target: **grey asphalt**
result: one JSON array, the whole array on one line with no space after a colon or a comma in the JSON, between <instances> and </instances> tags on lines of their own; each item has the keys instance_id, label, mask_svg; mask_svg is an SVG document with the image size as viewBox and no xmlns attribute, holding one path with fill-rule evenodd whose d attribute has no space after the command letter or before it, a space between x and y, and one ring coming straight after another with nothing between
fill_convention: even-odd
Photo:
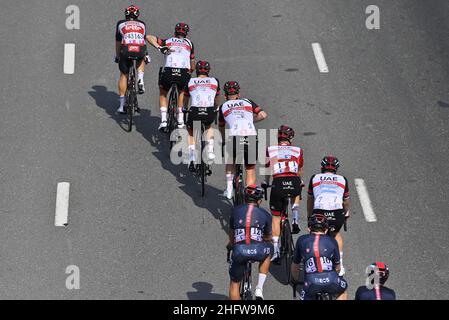
<instances>
[{"instance_id":1,"label":"grey asphalt","mask_svg":"<svg viewBox=\"0 0 449 320\"><path fill-rule=\"evenodd\" d=\"M226 228L230 204L220 195L225 186L223 166L215 165L203 200L199 193L199 187L184 166L170 164L165 137L156 132L159 119L157 76L163 57L151 48L152 63L145 74L147 93L139 97L143 111L136 121L136 130L129 134L120 127L122 118L116 115L118 69L113 62L115 22L121 18L128 1L64 1L48 0L31 2L3 0L0 15L1 68L0 169L0 299L224 299L228 289L227 265L225 260ZM318 171L320 159L327 153L338 155L342 172L350 181L352 217L345 237L346 243L344 261L350 296L364 283L364 269L371 261L382 260L389 265L391 272L389 283L400 299L449 299L449 262L447 210L449 189L447 170L449 156L448 25L449 4L443 0L421 1L416 0L376 1L381 11L381 30L367 30L365 8L372 3L364 0L242 1L195 0L146 2L141 3L142 17L152 34L168 37L177 21L189 22L198 58L210 60L213 74L223 82L234 78L242 84L242 94L263 106L270 116L259 128L275 128L284 123L292 125L298 133L295 141L305 149L305 180ZM53 224L57 182L71 182L68 228L55 228ZM355 177L365 180L378 221L372 224L365 221L354 184ZM279 283L279 270L273 269L266 282L264 294L266 299L291 299L291 289ZM74 75L63 75L63 47L66 42L76 44L76 70ZM70 4L79 5L81 12L81 30L65 30L65 8ZM81 289L67 291L65 270L68 265L78 265L81 275ZM330 70L329 74L319 74L311 47L313 41L321 44Z\"/></svg>"}]
</instances>

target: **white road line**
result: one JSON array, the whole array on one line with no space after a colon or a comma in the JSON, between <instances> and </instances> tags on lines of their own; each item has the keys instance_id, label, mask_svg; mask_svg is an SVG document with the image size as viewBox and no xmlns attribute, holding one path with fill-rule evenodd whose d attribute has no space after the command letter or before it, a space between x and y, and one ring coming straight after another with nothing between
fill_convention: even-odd
<instances>
[{"instance_id":1,"label":"white road line","mask_svg":"<svg viewBox=\"0 0 449 320\"><path fill-rule=\"evenodd\" d=\"M329 71L323 52L320 44L318 43L312 43L312 46L316 61L320 72L323 73L328 73Z\"/></svg>"},{"instance_id":2,"label":"white road line","mask_svg":"<svg viewBox=\"0 0 449 320\"><path fill-rule=\"evenodd\" d=\"M373 210L367 189L365 183L363 179L355 179L355 184L359 198L362 208L366 221L371 222L376 222L377 218Z\"/></svg>"},{"instance_id":3,"label":"white road line","mask_svg":"<svg viewBox=\"0 0 449 320\"><path fill-rule=\"evenodd\" d=\"M69 195L70 183L66 182L62 182L57 185L56 207L55 214L55 226L59 227L63 226L67 226L68 222Z\"/></svg>"},{"instance_id":4,"label":"white road line","mask_svg":"<svg viewBox=\"0 0 449 320\"><path fill-rule=\"evenodd\" d=\"M67 74L74 74L75 72L75 44L71 43L65 43L64 50L64 73Z\"/></svg>"}]
</instances>

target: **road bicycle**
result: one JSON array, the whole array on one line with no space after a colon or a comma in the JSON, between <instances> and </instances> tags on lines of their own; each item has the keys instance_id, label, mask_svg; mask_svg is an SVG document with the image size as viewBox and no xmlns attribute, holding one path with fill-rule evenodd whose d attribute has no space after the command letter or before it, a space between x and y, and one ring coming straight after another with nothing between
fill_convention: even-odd
<instances>
[{"instance_id":1,"label":"road bicycle","mask_svg":"<svg viewBox=\"0 0 449 320\"><path fill-rule=\"evenodd\" d=\"M132 66L129 70L127 88L125 95L125 108L127 116L127 132L131 132L134 121L134 117L135 113L140 113L140 110L138 106L137 93L137 83L136 79L137 71L137 63L138 57L128 57L132 62Z\"/></svg>"}]
</instances>

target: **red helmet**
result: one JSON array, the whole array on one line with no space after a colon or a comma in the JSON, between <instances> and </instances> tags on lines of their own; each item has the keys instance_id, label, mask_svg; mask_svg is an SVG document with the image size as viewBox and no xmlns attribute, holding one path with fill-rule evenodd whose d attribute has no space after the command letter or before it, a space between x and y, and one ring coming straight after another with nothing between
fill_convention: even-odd
<instances>
[{"instance_id":1,"label":"red helmet","mask_svg":"<svg viewBox=\"0 0 449 320\"><path fill-rule=\"evenodd\" d=\"M379 276L379 281L381 285L384 285L387 280L389 276L389 270L387 266L382 262L375 262L370 265L370 266L372 269L370 275L374 274L374 272L377 272Z\"/></svg>"},{"instance_id":2,"label":"red helmet","mask_svg":"<svg viewBox=\"0 0 449 320\"><path fill-rule=\"evenodd\" d=\"M321 170L322 172L327 171L331 171L335 172L338 170L340 163L339 165L339 160L335 157L330 155L324 157L321 162Z\"/></svg>"},{"instance_id":3,"label":"red helmet","mask_svg":"<svg viewBox=\"0 0 449 320\"><path fill-rule=\"evenodd\" d=\"M188 33L190 30L189 25L185 23L181 22L182 23L177 23L175 27L175 34L176 36L180 35L186 37Z\"/></svg>"},{"instance_id":4,"label":"red helmet","mask_svg":"<svg viewBox=\"0 0 449 320\"><path fill-rule=\"evenodd\" d=\"M245 188L244 193L244 194L246 201L254 201L256 202L260 200L264 197L264 189L256 185L249 185Z\"/></svg>"},{"instance_id":5,"label":"red helmet","mask_svg":"<svg viewBox=\"0 0 449 320\"><path fill-rule=\"evenodd\" d=\"M197 75L203 74L208 75L211 69L210 64L208 61L198 61L196 64L196 71Z\"/></svg>"},{"instance_id":6,"label":"red helmet","mask_svg":"<svg viewBox=\"0 0 449 320\"><path fill-rule=\"evenodd\" d=\"M224 91L227 96L232 95L239 94L240 90L240 86L238 82L236 81L227 81L224 85Z\"/></svg>"},{"instance_id":7,"label":"red helmet","mask_svg":"<svg viewBox=\"0 0 449 320\"><path fill-rule=\"evenodd\" d=\"M131 5L125 9L125 15L126 19L136 19L139 17L140 13L140 11L138 7L134 5Z\"/></svg>"},{"instance_id":8,"label":"red helmet","mask_svg":"<svg viewBox=\"0 0 449 320\"><path fill-rule=\"evenodd\" d=\"M286 125L281 125L278 129L278 140L291 140L295 135L295 134L294 130L290 127Z\"/></svg>"}]
</instances>

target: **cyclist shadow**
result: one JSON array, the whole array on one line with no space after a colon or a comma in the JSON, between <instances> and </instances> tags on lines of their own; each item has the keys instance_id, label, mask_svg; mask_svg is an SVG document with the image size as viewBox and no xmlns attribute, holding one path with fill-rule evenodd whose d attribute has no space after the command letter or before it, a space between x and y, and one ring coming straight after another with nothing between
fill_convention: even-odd
<instances>
[{"instance_id":1,"label":"cyclist shadow","mask_svg":"<svg viewBox=\"0 0 449 320\"><path fill-rule=\"evenodd\" d=\"M160 118L151 115L151 111L146 109L142 109L140 117L136 121L136 130L157 150L152 153L160 162L163 169L168 171L176 178L178 182L182 184L179 188L189 196L193 201L195 206L203 209L207 209L219 222L223 230L227 233L227 228L231 207L227 199L222 196L223 191L216 188L210 185L206 184L205 189L206 196L201 198L201 186L196 178L188 171L187 164L173 164L170 159L169 142L168 134L160 133L158 129L160 122ZM216 173L219 167L215 166L212 170Z\"/></svg>"},{"instance_id":2,"label":"cyclist shadow","mask_svg":"<svg viewBox=\"0 0 449 320\"><path fill-rule=\"evenodd\" d=\"M192 284L192 287L198 291L194 291L188 292L186 294L188 299L191 300L227 300L228 298L227 296L220 294L212 293L212 291L213 285L209 283L205 282L196 282Z\"/></svg>"},{"instance_id":3,"label":"cyclist shadow","mask_svg":"<svg viewBox=\"0 0 449 320\"><path fill-rule=\"evenodd\" d=\"M100 85L92 86L93 91L88 92L91 97L95 100L97 106L105 110L106 113L113 119L114 119L121 128L126 131L126 116L122 115L116 113L116 109L118 108L119 102L119 95L112 91L108 91L107 87Z\"/></svg>"}]
</instances>

